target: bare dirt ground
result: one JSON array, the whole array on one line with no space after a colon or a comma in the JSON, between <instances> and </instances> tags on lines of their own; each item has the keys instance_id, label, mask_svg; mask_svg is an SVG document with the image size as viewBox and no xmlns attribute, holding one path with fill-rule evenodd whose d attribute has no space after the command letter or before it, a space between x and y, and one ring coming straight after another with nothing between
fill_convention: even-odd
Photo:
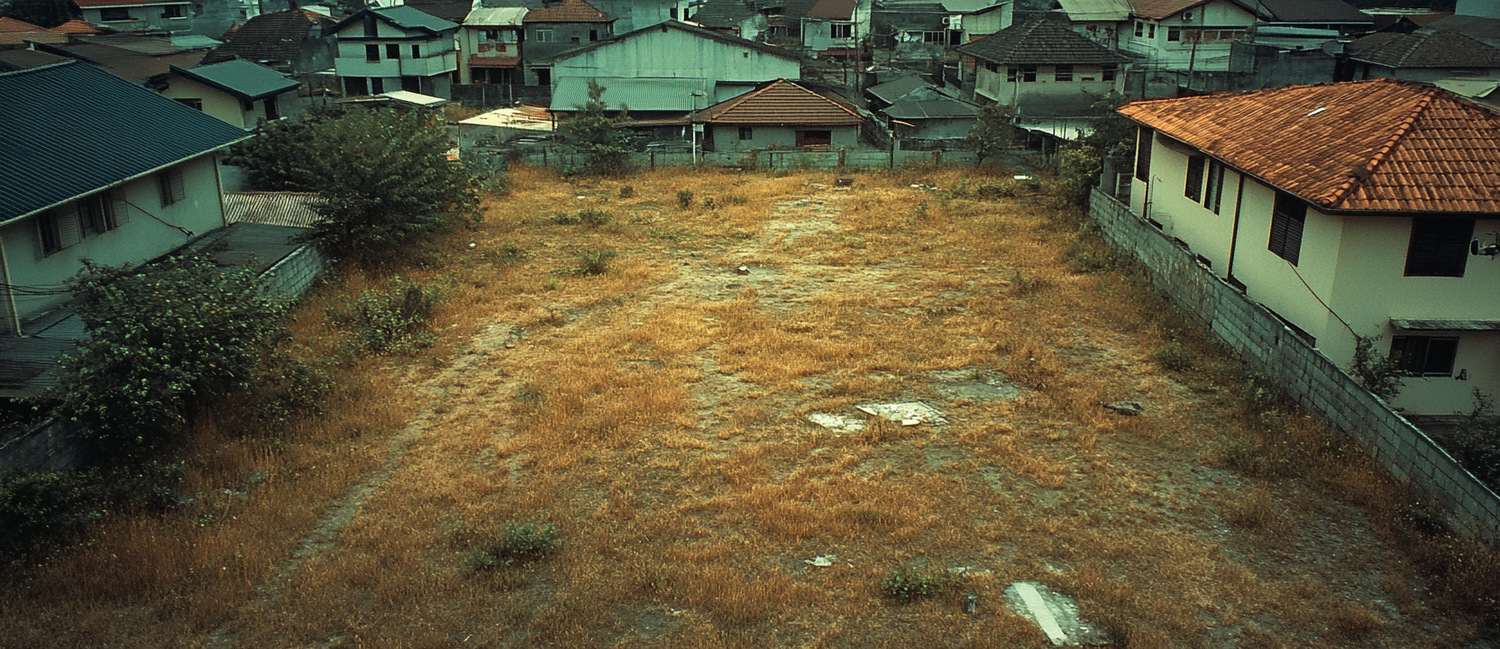
<instances>
[{"instance_id":1,"label":"bare dirt ground","mask_svg":"<svg viewBox=\"0 0 1500 649\"><path fill-rule=\"evenodd\" d=\"M363 436L370 456L299 528L266 535L275 552L207 615L193 616L191 602L121 598L95 602L87 626L140 614L110 644L151 647L151 629L173 628L170 645L224 647L795 647L1048 646L1037 626L1007 610L1002 592L1013 581L1035 581L1074 598L1082 618L1107 630L1118 647L1483 647L1483 613L1463 608L1402 550L1387 511L1393 488L1312 419L1256 395L1235 364L1165 314L1161 304L1118 271L1079 272L1079 226L1039 196L983 199L975 188L1002 180L950 169L860 175L845 189L830 174L662 174L609 182L570 183L532 170L516 173L514 194L493 204L485 226L445 242L450 252L410 277L448 286L438 348L386 361L375 381L404 396L400 424ZM562 536L555 550L539 558L484 568L474 552L521 521L554 522ZM906 603L885 596L881 580L897 566L948 576L941 593ZM856 405L922 401L943 419L906 425L864 415ZM602 276L572 272L589 249L616 253ZM606 225L560 224L551 215L586 209L608 212ZM39 614L14 638L37 637L54 623ZM1145 408L1134 417L1103 407L1123 400ZM834 414L857 426L828 428L812 420ZM1177 370L1161 368L1165 345L1177 346ZM29 610L13 598L3 602L8 620ZM691 207L679 204L678 190L694 192Z\"/></svg>"}]
</instances>

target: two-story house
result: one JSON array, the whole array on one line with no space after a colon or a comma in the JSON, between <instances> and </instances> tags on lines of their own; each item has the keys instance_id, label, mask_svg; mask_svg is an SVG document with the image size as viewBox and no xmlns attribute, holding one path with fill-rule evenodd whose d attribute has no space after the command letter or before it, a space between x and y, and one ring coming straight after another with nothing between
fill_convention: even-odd
<instances>
[{"instance_id":1,"label":"two-story house","mask_svg":"<svg viewBox=\"0 0 1500 649\"><path fill-rule=\"evenodd\" d=\"M521 7L479 7L471 11L463 21L459 34L459 84L520 84L522 21L529 9Z\"/></svg>"},{"instance_id":2,"label":"two-story house","mask_svg":"<svg viewBox=\"0 0 1500 649\"><path fill-rule=\"evenodd\" d=\"M1119 48L1143 58L1143 69L1192 73L1203 72L1224 72L1230 69L1232 42L1246 34L1259 19L1271 17L1250 0L1131 0L1131 21L1119 31Z\"/></svg>"},{"instance_id":3,"label":"two-story house","mask_svg":"<svg viewBox=\"0 0 1500 649\"><path fill-rule=\"evenodd\" d=\"M451 76L458 68L455 36L460 26L405 6L363 9L329 28L335 39L336 55L334 63L346 96L377 95L388 91L403 90L447 99L451 98Z\"/></svg>"},{"instance_id":4,"label":"two-story house","mask_svg":"<svg viewBox=\"0 0 1500 649\"><path fill-rule=\"evenodd\" d=\"M71 61L0 75L0 103L6 114L0 125L0 209L0 307L0 333L33 334L29 323L65 302L68 296L58 288L81 269L81 258L111 265L140 263L174 249L224 224L217 157L227 147L251 136L241 129L85 63Z\"/></svg>"},{"instance_id":5,"label":"two-story house","mask_svg":"<svg viewBox=\"0 0 1500 649\"><path fill-rule=\"evenodd\" d=\"M299 83L280 72L249 61L232 60L193 68L171 67L169 72L152 79L148 85L174 100L247 130L256 128L261 120L274 121L299 114L303 108L298 96Z\"/></svg>"},{"instance_id":6,"label":"two-story house","mask_svg":"<svg viewBox=\"0 0 1500 649\"><path fill-rule=\"evenodd\" d=\"M847 57L856 55L862 43L870 39L871 0L820 0L801 19L802 48L816 56L828 56Z\"/></svg>"},{"instance_id":7,"label":"two-story house","mask_svg":"<svg viewBox=\"0 0 1500 649\"><path fill-rule=\"evenodd\" d=\"M194 4L187 0L75 0L82 12L82 20L115 31L137 32L141 31L164 32L178 34L191 32L194 26Z\"/></svg>"},{"instance_id":8,"label":"two-story house","mask_svg":"<svg viewBox=\"0 0 1500 649\"><path fill-rule=\"evenodd\" d=\"M955 48L967 64L959 67L965 76L965 85L977 100L984 99L1012 107L1017 115L1056 117L1085 115L1098 98L1110 92L1122 90L1126 57L1070 29L1057 19L1043 16L1013 25L994 34Z\"/></svg>"},{"instance_id":9,"label":"two-story house","mask_svg":"<svg viewBox=\"0 0 1500 649\"><path fill-rule=\"evenodd\" d=\"M1500 393L1500 303L1491 297L1500 280L1500 191L1500 114L1468 103L1436 87L1413 82L1381 79L1139 102L1118 111L1140 124L1130 209L1182 242L1199 261L1272 311L1339 366L1351 363L1358 338L1378 338L1377 349L1395 359L1408 376L1393 404L1411 413L1443 415L1469 411L1474 388L1493 396Z\"/></svg>"},{"instance_id":10,"label":"two-story house","mask_svg":"<svg viewBox=\"0 0 1500 649\"><path fill-rule=\"evenodd\" d=\"M609 38L613 35L614 18L606 14L584 0L563 0L527 11L523 19L524 43L523 61L526 85L549 86L553 84L553 67L550 60L556 55L570 49Z\"/></svg>"},{"instance_id":11,"label":"two-story house","mask_svg":"<svg viewBox=\"0 0 1500 649\"><path fill-rule=\"evenodd\" d=\"M284 11L257 15L224 36L223 44L203 58L203 64L219 63L237 58L257 63L287 73L306 74L334 68L334 43L331 35L325 36L324 31L336 23L331 18L303 9L292 9Z\"/></svg>"}]
</instances>

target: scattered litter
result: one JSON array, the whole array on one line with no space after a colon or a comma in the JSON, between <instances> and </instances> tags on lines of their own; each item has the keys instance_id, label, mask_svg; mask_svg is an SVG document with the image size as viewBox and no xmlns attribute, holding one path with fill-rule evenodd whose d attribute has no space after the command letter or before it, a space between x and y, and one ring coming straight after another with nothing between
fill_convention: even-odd
<instances>
[{"instance_id":1,"label":"scattered litter","mask_svg":"<svg viewBox=\"0 0 1500 649\"><path fill-rule=\"evenodd\" d=\"M804 560L804 563L816 567L828 567L833 565L833 561L838 556L830 554L830 555L819 556L809 560Z\"/></svg>"},{"instance_id":2,"label":"scattered litter","mask_svg":"<svg viewBox=\"0 0 1500 649\"><path fill-rule=\"evenodd\" d=\"M1018 174L1013 176L1013 180L1022 181L1031 180L1031 176L1023 174Z\"/></svg>"},{"instance_id":3,"label":"scattered litter","mask_svg":"<svg viewBox=\"0 0 1500 649\"><path fill-rule=\"evenodd\" d=\"M1124 415L1133 416L1139 415L1145 413L1145 408L1139 403L1132 401L1120 401L1103 405L1108 409Z\"/></svg>"},{"instance_id":4,"label":"scattered litter","mask_svg":"<svg viewBox=\"0 0 1500 649\"><path fill-rule=\"evenodd\" d=\"M1067 596L1050 591L1046 586L1033 582L1014 582L1005 591L1008 607L1014 612L1035 622L1054 646L1102 645L1110 643L1104 631L1079 621L1077 605Z\"/></svg>"},{"instance_id":5,"label":"scattered litter","mask_svg":"<svg viewBox=\"0 0 1500 649\"><path fill-rule=\"evenodd\" d=\"M586 197L581 195L575 196L576 200L585 200Z\"/></svg>"},{"instance_id":6,"label":"scattered litter","mask_svg":"<svg viewBox=\"0 0 1500 649\"><path fill-rule=\"evenodd\" d=\"M735 272L739 275L750 275L750 270L746 265L741 265L736 268Z\"/></svg>"},{"instance_id":7,"label":"scattered litter","mask_svg":"<svg viewBox=\"0 0 1500 649\"><path fill-rule=\"evenodd\" d=\"M977 596L973 593L967 593L965 597L964 612L968 614L972 614L976 612L977 608Z\"/></svg>"},{"instance_id":8,"label":"scattered litter","mask_svg":"<svg viewBox=\"0 0 1500 649\"><path fill-rule=\"evenodd\" d=\"M836 414L824 413L811 413L805 417L808 421L837 433L856 433L863 430L866 426L863 420Z\"/></svg>"},{"instance_id":9,"label":"scattered litter","mask_svg":"<svg viewBox=\"0 0 1500 649\"><path fill-rule=\"evenodd\" d=\"M871 404L857 405L857 409L868 414L881 417L891 421L899 422L903 426L917 425L922 423L939 424L947 423L941 412L923 402L905 402L903 403Z\"/></svg>"},{"instance_id":10,"label":"scattered litter","mask_svg":"<svg viewBox=\"0 0 1500 649\"><path fill-rule=\"evenodd\" d=\"M474 248L478 245L477 244L476 242L470 242L468 245L469 248Z\"/></svg>"},{"instance_id":11,"label":"scattered litter","mask_svg":"<svg viewBox=\"0 0 1500 649\"><path fill-rule=\"evenodd\" d=\"M848 187L853 185L855 179L851 177L841 177L836 180L836 185L840 187Z\"/></svg>"},{"instance_id":12,"label":"scattered litter","mask_svg":"<svg viewBox=\"0 0 1500 649\"><path fill-rule=\"evenodd\" d=\"M934 191L938 189L935 185L927 184L912 184L909 188L930 191Z\"/></svg>"}]
</instances>

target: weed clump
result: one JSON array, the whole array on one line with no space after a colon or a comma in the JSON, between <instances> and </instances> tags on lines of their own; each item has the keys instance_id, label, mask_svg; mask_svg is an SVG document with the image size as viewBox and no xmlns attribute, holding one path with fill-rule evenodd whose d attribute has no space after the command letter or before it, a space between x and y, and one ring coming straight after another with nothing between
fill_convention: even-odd
<instances>
[{"instance_id":1,"label":"weed clump","mask_svg":"<svg viewBox=\"0 0 1500 649\"><path fill-rule=\"evenodd\" d=\"M937 595L949 588L952 584L951 578L944 573L924 570L909 566L891 568L884 577L880 586L882 593L887 597L901 601L911 601Z\"/></svg>"},{"instance_id":2,"label":"weed clump","mask_svg":"<svg viewBox=\"0 0 1500 649\"><path fill-rule=\"evenodd\" d=\"M592 227L598 227L606 225L611 221L612 216L608 211L594 208L587 208L574 213L560 213L552 215L551 220L555 224L566 225L583 224Z\"/></svg>"},{"instance_id":3,"label":"weed clump","mask_svg":"<svg viewBox=\"0 0 1500 649\"><path fill-rule=\"evenodd\" d=\"M1153 355L1156 362L1161 368L1170 371L1185 371L1193 368L1194 362L1191 352L1178 342L1169 342L1157 348Z\"/></svg>"},{"instance_id":4,"label":"weed clump","mask_svg":"<svg viewBox=\"0 0 1500 649\"><path fill-rule=\"evenodd\" d=\"M685 189L677 191L676 196L678 201L679 207L686 209L692 207L694 200L694 192Z\"/></svg>"},{"instance_id":5,"label":"weed clump","mask_svg":"<svg viewBox=\"0 0 1500 649\"><path fill-rule=\"evenodd\" d=\"M379 353L410 353L433 344L437 338L428 326L435 308L442 298L441 293L437 288L405 282L397 276L388 290L366 290L358 298L329 312L329 321L336 325L349 327L358 338L361 348Z\"/></svg>"},{"instance_id":6,"label":"weed clump","mask_svg":"<svg viewBox=\"0 0 1500 649\"><path fill-rule=\"evenodd\" d=\"M550 523L521 522L506 524L497 538L482 543L471 553L471 563L475 569L485 569L513 565L518 562L539 558L555 550L559 539L559 535L554 524Z\"/></svg>"},{"instance_id":7,"label":"weed clump","mask_svg":"<svg viewBox=\"0 0 1500 649\"><path fill-rule=\"evenodd\" d=\"M608 272L611 260L617 256L614 251L605 249L590 249L577 254L576 258L578 263L570 272L575 275L586 276L593 276L602 275Z\"/></svg>"}]
</instances>

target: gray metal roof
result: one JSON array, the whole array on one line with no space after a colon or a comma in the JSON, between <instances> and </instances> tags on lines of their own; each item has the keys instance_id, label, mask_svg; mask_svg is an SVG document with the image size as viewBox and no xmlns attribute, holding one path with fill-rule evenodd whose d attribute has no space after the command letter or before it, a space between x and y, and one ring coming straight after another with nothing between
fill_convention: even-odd
<instances>
[{"instance_id":1,"label":"gray metal roof","mask_svg":"<svg viewBox=\"0 0 1500 649\"><path fill-rule=\"evenodd\" d=\"M172 66L171 72L216 88L236 96L242 100L255 100L276 95L297 88L298 82L275 70L252 62L241 60L233 60L189 69Z\"/></svg>"},{"instance_id":2,"label":"gray metal roof","mask_svg":"<svg viewBox=\"0 0 1500 649\"><path fill-rule=\"evenodd\" d=\"M976 105L956 99L945 97L920 100L904 99L896 102L882 111L890 117L897 119L943 119L972 118L978 115L980 109Z\"/></svg>"},{"instance_id":3,"label":"gray metal roof","mask_svg":"<svg viewBox=\"0 0 1500 649\"><path fill-rule=\"evenodd\" d=\"M1062 12L1066 13L1070 20L1077 22L1090 22L1099 21L1108 22L1129 20L1131 8L1127 0L1057 0Z\"/></svg>"},{"instance_id":4,"label":"gray metal roof","mask_svg":"<svg viewBox=\"0 0 1500 649\"><path fill-rule=\"evenodd\" d=\"M310 228L323 218L315 211L319 194L304 192L224 192L223 198L226 223L253 223L289 227Z\"/></svg>"},{"instance_id":5,"label":"gray metal roof","mask_svg":"<svg viewBox=\"0 0 1500 649\"><path fill-rule=\"evenodd\" d=\"M529 9L522 7L481 7L472 10L463 21L464 26L518 26L522 24L522 20Z\"/></svg>"},{"instance_id":6,"label":"gray metal roof","mask_svg":"<svg viewBox=\"0 0 1500 649\"><path fill-rule=\"evenodd\" d=\"M918 75L913 74L882 83L867 89L868 93L878 99L887 103L893 103L906 96L919 88L929 85Z\"/></svg>"},{"instance_id":7,"label":"gray metal roof","mask_svg":"<svg viewBox=\"0 0 1500 649\"><path fill-rule=\"evenodd\" d=\"M71 62L0 74L0 102L6 116L0 123L0 225L87 194L92 193L193 157L202 155L251 137L237 127L85 63Z\"/></svg>"},{"instance_id":8,"label":"gray metal roof","mask_svg":"<svg viewBox=\"0 0 1500 649\"><path fill-rule=\"evenodd\" d=\"M750 49L788 60L800 60L796 53L776 46L758 42L683 23L679 21L671 20L617 35L606 39L572 48L543 59L539 62L557 61L656 31L672 29L729 45Z\"/></svg>"},{"instance_id":9,"label":"gray metal roof","mask_svg":"<svg viewBox=\"0 0 1500 649\"><path fill-rule=\"evenodd\" d=\"M632 111L688 111L698 108L705 108L711 100L701 97L697 99L697 107L693 103L692 92L703 91L710 98L713 94L712 84L701 78L642 78L601 77L593 79L606 89L601 98L611 110L618 110L623 106ZM558 80L552 99L551 109L561 111L575 111L588 100L587 78L577 77L563 77Z\"/></svg>"},{"instance_id":10,"label":"gray metal roof","mask_svg":"<svg viewBox=\"0 0 1500 649\"><path fill-rule=\"evenodd\" d=\"M365 9L355 13L329 28L328 33L337 33L352 23L363 20L363 16L367 13L371 14L384 21L400 28L423 31L435 35L448 30L457 30L458 24L404 5L390 7Z\"/></svg>"}]
</instances>

